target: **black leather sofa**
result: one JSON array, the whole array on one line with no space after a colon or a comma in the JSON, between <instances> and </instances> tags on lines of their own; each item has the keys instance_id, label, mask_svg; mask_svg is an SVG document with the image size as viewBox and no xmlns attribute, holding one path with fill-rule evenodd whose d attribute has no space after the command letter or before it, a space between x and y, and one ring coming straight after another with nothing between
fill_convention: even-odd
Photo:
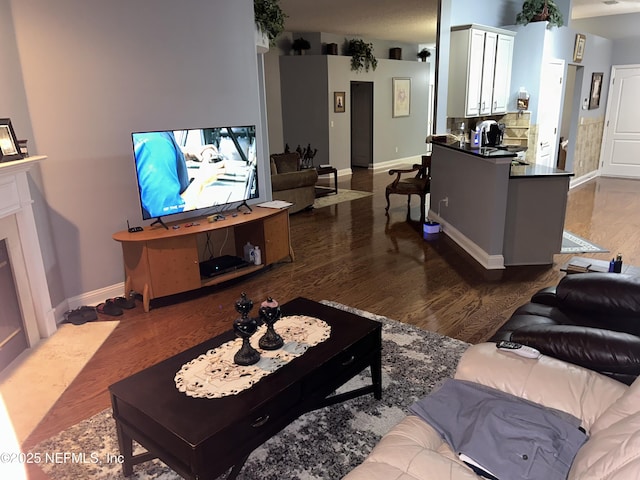
<instances>
[{"instance_id":1,"label":"black leather sofa","mask_svg":"<svg viewBox=\"0 0 640 480\"><path fill-rule=\"evenodd\" d=\"M568 275L561 280L557 286L543 289L533 295L530 302L518 308L489 341L507 340L534 347L544 354L597 371L627 384L631 384L640 373L640 277L613 273L586 273Z\"/></svg>"}]
</instances>

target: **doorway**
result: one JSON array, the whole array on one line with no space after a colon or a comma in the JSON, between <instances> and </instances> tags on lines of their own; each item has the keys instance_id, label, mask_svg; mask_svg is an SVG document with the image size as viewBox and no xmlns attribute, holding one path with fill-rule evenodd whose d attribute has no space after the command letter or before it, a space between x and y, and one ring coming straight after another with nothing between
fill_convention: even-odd
<instances>
[{"instance_id":1,"label":"doorway","mask_svg":"<svg viewBox=\"0 0 640 480\"><path fill-rule=\"evenodd\" d=\"M351 167L369 168L373 166L373 82L352 81L350 87L351 109Z\"/></svg>"},{"instance_id":2,"label":"doorway","mask_svg":"<svg viewBox=\"0 0 640 480\"><path fill-rule=\"evenodd\" d=\"M564 71L564 61L559 59L553 59L543 65L540 86L540 94L538 110L538 142L536 150L536 164L552 167L556 166L556 158L558 142L558 130L560 122L561 104L564 85L563 79Z\"/></svg>"},{"instance_id":3,"label":"doorway","mask_svg":"<svg viewBox=\"0 0 640 480\"><path fill-rule=\"evenodd\" d=\"M609 89L605 120L605 127L601 157L601 171L602 175L618 176L634 178L640 178L640 114L637 107L637 99L640 94L640 65L629 65L627 66L613 66Z\"/></svg>"}]
</instances>

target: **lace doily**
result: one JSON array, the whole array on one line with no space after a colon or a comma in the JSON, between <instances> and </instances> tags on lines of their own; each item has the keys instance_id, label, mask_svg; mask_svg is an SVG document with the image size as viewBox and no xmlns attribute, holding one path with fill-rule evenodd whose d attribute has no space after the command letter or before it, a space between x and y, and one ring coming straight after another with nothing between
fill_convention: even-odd
<instances>
[{"instance_id":1,"label":"lace doily","mask_svg":"<svg viewBox=\"0 0 640 480\"><path fill-rule=\"evenodd\" d=\"M235 364L233 358L242 345L242 340L238 338L209 351L183 365L174 378L177 389L189 396L197 398L217 398L238 394L298 356L302 355L307 349L324 341L330 337L331 328L327 323L317 318L299 315L282 317L275 325L275 330L284 339L284 345L280 349L271 351L260 349L258 345L259 340L266 331L266 326L262 325L251 338L251 345L260 352L261 358L256 364L249 366L240 366Z\"/></svg>"}]
</instances>

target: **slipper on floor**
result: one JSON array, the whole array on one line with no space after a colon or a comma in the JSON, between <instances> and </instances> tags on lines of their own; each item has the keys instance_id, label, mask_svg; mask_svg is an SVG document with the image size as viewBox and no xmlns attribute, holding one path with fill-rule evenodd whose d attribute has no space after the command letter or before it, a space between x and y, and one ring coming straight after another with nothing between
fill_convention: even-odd
<instances>
[{"instance_id":1,"label":"slipper on floor","mask_svg":"<svg viewBox=\"0 0 640 480\"><path fill-rule=\"evenodd\" d=\"M64 323L71 323L75 325L81 325L89 321L95 320L98 318L94 307L86 306L81 306L79 308L65 312L64 315L65 319Z\"/></svg>"},{"instance_id":2,"label":"slipper on floor","mask_svg":"<svg viewBox=\"0 0 640 480\"><path fill-rule=\"evenodd\" d=\"M135 308L135 301L131 298L119 297L115 297L117 298L112 299L114 304L119 307L125 309L131 309Z\"/></svg>"},{"instance_id":3,"label":"slipper on floor","mask_svg":"<svg viewBox=\"0 0 640 480\"><path fill-rule=\"evenodd\" d=\"M97 312L103 314L111 316L119 316L123 314L123 309L116 305L112 299L108 299L103 303L99 304L96 308Z\"/></svg>"}]
</instances>

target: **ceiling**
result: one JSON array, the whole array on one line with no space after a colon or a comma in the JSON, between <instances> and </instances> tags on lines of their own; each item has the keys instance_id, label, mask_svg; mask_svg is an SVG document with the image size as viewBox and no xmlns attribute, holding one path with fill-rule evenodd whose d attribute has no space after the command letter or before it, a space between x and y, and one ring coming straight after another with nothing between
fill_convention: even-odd
<instances>
[{"instance_id":1,"label":"ceiling","mask_svg":"<svg viewBox=\"0 0 640 480\"><path fill-rule=\"evenodd\" d=\"M343 34L387 40L403 41L409 43L426 43L435 44L438 0L400 0L394 1L382 0L280 0L281 7L288 16L285 25L286 31L299 32L317 32Z\"/></svg>"},{"instance_id":2,"label":"ceiling","mask_svg":"<svg viewBox=\"0 0 640 480\"><path fill-rule=\"evenodd\" d=\"M633 13L640 13L640 0L572 0L572 19L576 19Z\"/></svg>"},{"instance_id":3,"label":"ceiling","mask_svg":"<svg viewBox=\"0 0 640 480\"><path fill-rule=\"evenodd\" d=\"M287 31L298 32L317 32L341 34L422 44L435 44L438 0L400 0L393 2L386 0L280 0L280 5L288 16L285 26ZM637 20L636 15L629 16L621 14L636 13L640 19L640 0L572 0L572 19L580 19L578 29L607 38L618 38L638 35L636 22L629 28L619 28L617 20L632 17ZM605 22L586 22L582 20L608 16ZM595 31L584 30L592 25ZM608 4L612 1L618 3Z\"/></svg>"}]
</instances>

